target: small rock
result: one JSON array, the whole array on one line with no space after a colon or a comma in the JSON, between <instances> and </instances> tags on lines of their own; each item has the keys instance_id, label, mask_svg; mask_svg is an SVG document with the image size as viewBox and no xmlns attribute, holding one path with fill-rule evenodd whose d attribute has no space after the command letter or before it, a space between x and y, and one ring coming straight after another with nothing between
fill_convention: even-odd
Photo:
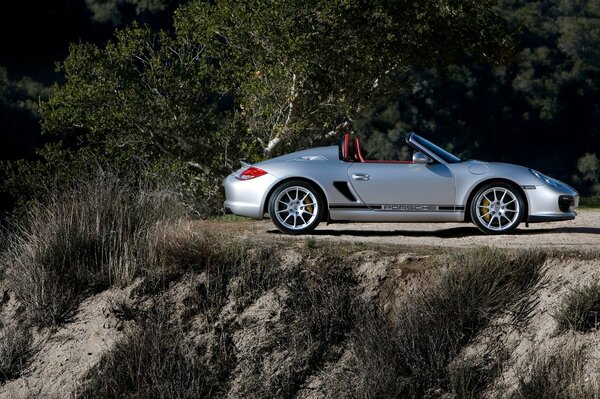
<instances>
[{"instance_id":1,"label":"small rock","mask_svg":"<svg viewBox=\"0 0 600 399\"><path fill-rule=\"evenodd\" d=\"M122 320L119 320L116 325L115 327L117 331L122 331L124 327L123 322Z\"/></svg>"},{"instance_id":2,"label":"small rock","mask_svg":"<svg viewBox=\"0 0 600 399\"><path fill-rule=\"evenodd\" d=\"M110 324L108 323L103 323L102 327L106 329L110 329Z\"/></svg>"},{"instance_id":3,"label":"small rock","mask_svg":"<svg viewBox=\"0 0 600 399\"><path fill-rule=\"evenodd\" d=\"M87 355L90 356L92 355L92 352L88 352Z\"/></svg>"}]
</instances>

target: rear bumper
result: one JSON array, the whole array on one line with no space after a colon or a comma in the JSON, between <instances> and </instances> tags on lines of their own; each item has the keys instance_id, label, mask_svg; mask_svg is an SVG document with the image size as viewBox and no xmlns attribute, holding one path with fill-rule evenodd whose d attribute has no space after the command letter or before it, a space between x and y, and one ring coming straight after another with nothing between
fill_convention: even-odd
<instances>
[{"instance_id":1,"label":"rear bumper","mask_svg":"<svg viewBox=\"0 0 600 399\"><path fill-rule=\"evenodd\" d=\"M249 180L239 180L232 175L228 176L224 181L225 195L226 199L223 205L226 212L238 215L259 219L263 218L266 197L270 189L277 180L274 176L268 174Z\"/></svg>"}]
</instances>

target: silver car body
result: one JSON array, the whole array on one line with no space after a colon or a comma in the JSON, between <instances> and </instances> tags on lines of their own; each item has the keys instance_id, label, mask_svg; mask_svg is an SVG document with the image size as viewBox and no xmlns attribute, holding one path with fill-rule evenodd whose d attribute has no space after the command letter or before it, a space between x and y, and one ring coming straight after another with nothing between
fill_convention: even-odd
<instances>
[{"instance_id":1,"label":"silver car body","mask_svg":"<svg viewBox=\"0 0 600 399\"><path fill-rule=\"evenodd\" d=\"M344 221L361 222L458 222L469 221L469 202L477 189L489 182L499 181L512 184L520 190L526 201L526 213L523 221L529 223L575 219L579 196L577 192L566 184L554 179L543 181L529 169L518 165L471 160L449 163L421 143L423 139L411 132L406 141L416 150L426 155L432 162L428 163L358 162L348 162L340 159L340 149L336 146L320 147L297 152L264 161L253 165L267 172L261 177L249 180L241 180L237 177L248 165L227 177L224 184L226 199L224 206L227 211L239 215L260 219L267 213L268 201L277 186L291 180L305 180L319 187L326 201L328 222ZM569 199L570 203L561 205L560 200Z\"/></svg>"}]
</instances>

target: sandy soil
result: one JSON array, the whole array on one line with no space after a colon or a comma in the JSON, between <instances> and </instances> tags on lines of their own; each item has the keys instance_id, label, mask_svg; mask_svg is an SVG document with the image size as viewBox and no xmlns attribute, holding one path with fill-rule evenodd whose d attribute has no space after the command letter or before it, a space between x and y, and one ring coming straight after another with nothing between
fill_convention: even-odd
<instances>
[{"instance_id":1,"label":"sandy soil","mask_svg":"<svg viewBox=\"0 0 600 399\"><path fill-rule=\"evenodd\" d=\"M408 246L443 247L461 247L488 246L518 248L549 248L583 250L600 250L600 210L580 210L577 218L572 221L530 224L527 228L524 223L511 235L490 236L482 234L473 224L459 223L375 223L322 224L308 236L317 239L335 241L347 241ZM251 220L237 221L206 221L198 222L198 228L206 229L224 233L233 237L277 239L289 238L305 240L307 236L285 236L278 231L269 219L258 221Z\"/></svg>"}]
</instances>

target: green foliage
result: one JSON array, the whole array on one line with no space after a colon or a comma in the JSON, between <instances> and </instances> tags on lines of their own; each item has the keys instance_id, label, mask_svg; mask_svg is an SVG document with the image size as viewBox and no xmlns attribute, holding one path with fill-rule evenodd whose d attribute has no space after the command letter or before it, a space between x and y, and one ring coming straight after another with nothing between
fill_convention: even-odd
<instances>
[{"instance_id":1,"label":"green foliage","mask_svg":"<svg viewBox=\"0 0 600 399\"><path fill-rule=\"evenodd\" d=\"M174 38L165 33L154 34L147 29L134 27L117 33L115 42L109 44L103 50L91 45L72 46L69 56L62 65L68 82L58 89L43 109L43 128L49 132L60 132L76 137L85 132L86 145L97 146L104 156L119 163L131 162L131 158L139 158L143 163L165 156L169 159L181 157L187 161L197 160L201 167L216 168L223 164L228 141L235 137L222 138L214 132L218 123L217 104L208 98L213 94L207 84L212 68L203 56L203 43L193 43L179 36Z\"/></svg>"},{"instance_id":2,"label":"green foliage","mask_svg":"<svg viewBox=\"0 0 600 399\"><path fill-rule=\"evenodd\" d=\"M251 134L259 140L267 153L272 153L279 143L287 144L288 149L309 145L335 131L334 127L354 118L368 106L396 91L405 84L404 73L416 67L441 66L471 59L499 61L506 57L511 47L503 22L493 10L489 1L438 2L378 1L367 3L331 0L254 2L240 2L230 0L213 3L196 1L178 10L174 24L179 34L189 34L199 42L215 43L206 50L220 62L214 76L222 91L231 93L239 101L240 107L238 114Z\"/></svg>"},{"instance_id":3,"label":"green foliage","mask_svg":"<svg viewBox=\"0 0 600 399\"><path fill-rule=\"evenodd\" d=\"M587 153L577 160L577 170L579 173L574 177L574 181L578 183L581 186L583 195L588 195L600 197L600 162L595 154Z\"/></svg>"},{"instance_id":4,"label":"green foliage","mask_svg":"<svg viewBox=\"0 0 600 399\"><path fill-rule=\"evenodd\" d=\"M124 14L132 11L137 17L146 13L154 14L163 12L168 8L170 4L179 2L176 0L85 0L86 6L92 14L92 21L103 23L110 22L114 25L121 25L124 21Z\"/></svg>"},{"instance_id":5,"label":"green foliage","mask_svg":"<svg viewBox=\"0 0 600 399\"><path fill-rule=\"evenodd\" d=\"M39 104L42 100L46 100L50 93L50 89L38 82L28 77L17 80L9 79L6 69L0 66L0 161L24 158L31 159L34 155L34 148L39 139ZM0 180L3 174L0 170ZM4 199L0 197L0 202Z\"/></svg>"},{"instance_id":6,"label":"green foliage","mask_svg":"<svg viewBox=\"0 0 600 399\"><path fill-rule=\"evenodd\" d=\"M44 131L74 143L73 162L68 162L73 170L77 163L91 162L110 165L124 177L134 181L141 175L155 181L168 181L180 191L192 210L204 214L211 213L221 207L220 178L233 167L229 160L241 157L240 150L244 148L252 152L239 136L243 133L232 122L222 123L224 116L219 110L218 94L210 89L210 79L214 68L204 55L204 44L193 42L183 36L174 37L164 32L155 35L146 28L133 27L117 33L116 40L102 49L86 44L73 46L62 67L67 79L65 86L57 87L55 93L42 109ZM68 171L55 165L66 158L43 156L48 167Z\"/></svg>"},{"instance_id":7,"label":"green foliage","mask_svg":"<svg viewBox=\"0 0 600 399\"><path fill-rule=\"evenodd\" d=\"M134 181L139 177L173 181L192 210L204 215L216 212L221 203L220 180L236 166L237 158L257 160L264 156L315 144L336 133L335 127L354 118L370 105L394 92L405 84L405 72L415 67L438 66L475 60L498 62L506 59L512 46L503 21L494 10L491 1L424 1L415 3L403 0L366 3L332 0L253 2L227 1L214 2L195 1L180 7L175 14L173 32L155 32L135 24L116 33L114 40L102 48L89 44L72 45L68 56L60 67L67 81L55 87L52 96L42 107L42 126L49 140L63 143L42 151L38 164L12 166L7 185L15 194L37 192L35 178L46 170L60 174L77 174L87 162L111 165L124 178ZM141 2L130 0L128 4L150 10L167 6L167 1ZM116 3L90 1L88 5L110 13ZM18 176L31 175L21 184Z\"/></svg>"}]
</instances>

